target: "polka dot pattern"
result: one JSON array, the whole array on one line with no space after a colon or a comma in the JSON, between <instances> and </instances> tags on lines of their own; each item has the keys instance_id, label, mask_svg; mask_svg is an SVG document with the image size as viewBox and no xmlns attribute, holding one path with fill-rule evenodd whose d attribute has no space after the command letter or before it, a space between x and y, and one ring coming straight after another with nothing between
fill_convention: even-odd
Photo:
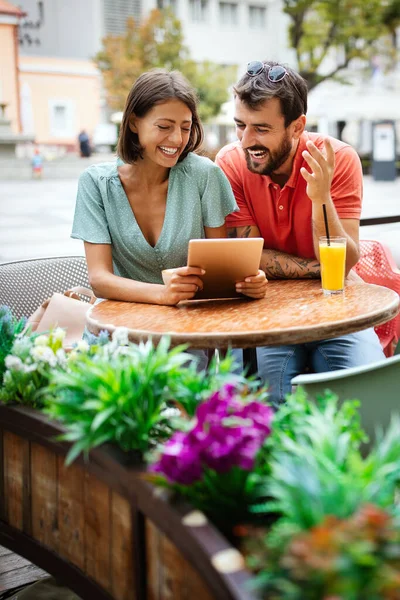
<instances>
[{"instance_id":1,"label":"polka dot pattern","mask_svg":"<svg viewBox=\"0 0 400 600\"><path fill-rule=\"evenodd\" d=\"M154 247L150 245L144 236L136 220L118 174L118 163L106 163L91 166L80 176L72 237L92 243L103 244L111 244L114 270L115 274L139 281L162 284L162 270L186 265L189 239L205 237L204 227L220 227L224 222L227 215L238 209L229 183L222 170L207 158L189 154L185 159L170 170L166 208L163 227L159 238Z\"/></svg>"}]
</instances>

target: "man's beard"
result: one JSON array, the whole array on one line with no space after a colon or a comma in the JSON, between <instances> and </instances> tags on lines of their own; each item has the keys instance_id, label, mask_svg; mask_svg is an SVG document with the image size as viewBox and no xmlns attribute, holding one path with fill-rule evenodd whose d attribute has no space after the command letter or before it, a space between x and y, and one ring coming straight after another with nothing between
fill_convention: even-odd
<instances>
[{"instance_id":1,"label":"man's beard","mask_svg":"<svg viewBox=\"0 0 400 600\"><path fill-rule=\"evenodd\" d=\"M262 175L270 175L279 169L286 161L290 155L292 149L292 145L289 137L286 134L279 147L274 153L262 146L254 146L248 149L244 149L247 167L251 172ZM248 151L249 149L255 151L267 151L266 162L260 163L261 164L254 163L252 158Z\"/></svg>"}]
</instances>

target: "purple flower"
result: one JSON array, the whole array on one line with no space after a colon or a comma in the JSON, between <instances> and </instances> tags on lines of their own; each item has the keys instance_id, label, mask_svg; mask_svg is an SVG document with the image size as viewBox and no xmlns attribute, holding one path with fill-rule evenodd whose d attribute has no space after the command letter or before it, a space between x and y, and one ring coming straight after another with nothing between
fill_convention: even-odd
<instances>
[{"instance_id":1,"label":"purple flower","mask_svg":"<svg viewBox=\"0 0 400 600\"><path fill-rule=\"evenodd\" d=\"M153 470L164 474L169 481L184 484L189 484L201 479L204 466L220 473L226 473L236 466L244 470L251 470L254 466L255 458L266 437L270 434L273 411L271 407L256 401L245 404L235 391L234 385L226 385L197 407L195 425L189 433L177 433L165 444L162 456L157 464L153 466Z\"/></svg>"},{"instance_id":2,"label":"purple flower","mask_svg":"<svg viewBox=\"0 0 400 600\"><path fill-rule=\"evenodd\" d=\"M150 470L164 474L170 482L188 485L200 479L202 474L202 469L196 445L186 441L190 434L177 431L163 447L163 453L160 459Z\"/></svg>"}]
</instances>

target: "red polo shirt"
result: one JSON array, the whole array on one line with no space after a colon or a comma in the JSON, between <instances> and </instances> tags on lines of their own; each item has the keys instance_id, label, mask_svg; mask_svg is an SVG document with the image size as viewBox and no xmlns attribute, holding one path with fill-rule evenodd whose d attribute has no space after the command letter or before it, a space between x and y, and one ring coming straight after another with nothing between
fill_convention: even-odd
<instances>
[{"instance_id":1,"label":"red polo shirt","mask_svg":"<svg viewBox=\"0 0 400 600\"><path fill-rule=\"evenodd\" d=\"M229 180L240 211L227 216L227 227L235 227L257 225L264 240L264 247L281 251L304 258L314 258L312 230L312 204L306 193L306 183L299 170L304 166L310 170L302 155L310 138L321 151L324 147L324 136L314 133L304 132L300 139L294 160L291 176L283 188L273 182L270 177L253 173L247 167L244 153L239 142L228 145L221 149L216 158L216 163L222 168ZM362 171L359 157L352 147L334 138L330 138L335 154L335 169L331 189L331 196L340 219L360 219L362 196Z\"/></svg>"}]
</instances>

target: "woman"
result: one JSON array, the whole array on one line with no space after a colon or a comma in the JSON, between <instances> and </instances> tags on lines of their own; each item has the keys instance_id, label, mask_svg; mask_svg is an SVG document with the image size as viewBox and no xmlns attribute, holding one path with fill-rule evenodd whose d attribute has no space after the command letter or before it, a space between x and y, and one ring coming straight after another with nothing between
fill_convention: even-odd
<instances>
[{"instance_id":1,"label":"woman","mask_svg":"<svg viewBox=\"0 0 400 600\"><path fill-rule=\"evenodd\" d=\"M193 238L226 237L225 216L238 209L230 186L222 171L208 159L194 154L202 142L203 132L198 116L195 93L181 73L155 70L141 75L134 84L127 99L118 142L118 154L124 163L105 163L91 166L80 177L72 237L84 240L90 282L95 294L101 298L169 305L193 298L197 290L202 288L201 269L186 266L189 240ZM247 283L242 282L241 292L254 298L265 296L266 278L261 271ZM165 286L162 279L162 270L178 267Z\"/></svg>"}]
</instances>

